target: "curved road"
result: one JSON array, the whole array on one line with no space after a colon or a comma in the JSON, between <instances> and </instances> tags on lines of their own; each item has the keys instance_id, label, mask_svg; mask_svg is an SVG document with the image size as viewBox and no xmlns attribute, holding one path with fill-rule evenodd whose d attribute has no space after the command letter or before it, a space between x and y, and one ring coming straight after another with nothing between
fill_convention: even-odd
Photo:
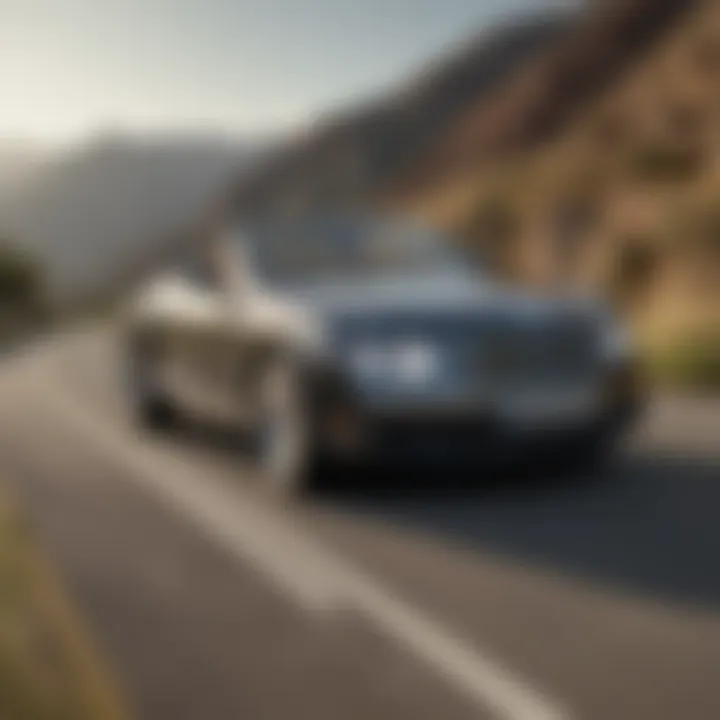
<instances>
[{"instance_id":1,"label":"curved road","mask_svg":"<svg viewBox=\"0 0 720 720\"><path fill-rule=\"evenodd\" d=\"M229 438L199 428L165 439L139 436L128 420L119 389L113 334L92 328L51 339L4 361L0 374L0 476L17 491L115 667L139 718L154 720L437 718L498 718L510 720L709 720L720 716L720 401L687 398L658 401L618 462L601 477L428 477L358 477L301 503L282 504L268 496Z\"/></svg>"}]
</instances>

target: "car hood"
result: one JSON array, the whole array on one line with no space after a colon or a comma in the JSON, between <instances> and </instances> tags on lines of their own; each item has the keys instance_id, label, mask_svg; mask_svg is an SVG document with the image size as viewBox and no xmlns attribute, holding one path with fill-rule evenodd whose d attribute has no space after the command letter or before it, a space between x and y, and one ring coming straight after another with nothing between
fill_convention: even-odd
<instances>
[{"instance_id":1,"label":"car hood","mask_svg":"<svg viewBox=\"0 0 720 720\"><path fill-rule=\"evenodd\" d=\"M509 316L544 316L578 314L597 315L598 305L587 298L550 296L534 294L468 273L439 273L422 277L400 278L324 283L287 288L283 294L296 303L325 319L340 320L345 317L386 315L441 316L474 315Z\"/></svg>"}]
</instances>

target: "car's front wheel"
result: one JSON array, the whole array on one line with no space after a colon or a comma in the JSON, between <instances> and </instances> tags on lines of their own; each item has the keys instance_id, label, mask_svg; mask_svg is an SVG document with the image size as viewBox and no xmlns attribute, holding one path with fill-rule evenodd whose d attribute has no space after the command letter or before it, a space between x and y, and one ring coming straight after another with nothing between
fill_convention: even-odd
<instances>
[{"instance_id":1,"label":"car's front wheel","mask_svg":"<svg viewBox=\"0 0 720 720\"><path fill-rule=\"evenodd\" d=\"M598 475L611 468L618 454L621 437L617 430L604 428L577 439L563 449L560 468L593 476Z\"/></svg>"},{"instance_id":2,"label":"car's front wheel","mask_svg":"<svg viewBox=\"0 0 720 720\"><path fill-rule=\"evenodd\" d=\"M264 480L273 491L283 495L297 495L310 488L317 478L318 471L312 425L304 395L300 374L291 361L273 363L263 376L260 391L260 406L257 433L257 451L259 468Z\"/></svg>"},{"instance_id":3,"label":"car's front wheel","mask_svg":"<svg viewBox=\"0 0 720 720\"><path fill-rule=\"evenodd\" d=\"M178 424L178 413L176 408L161 390L157 381L154 364L151 357L135 348L129 352L126 371L128 391L134 417L137 423L143 428L154 431L163 432L173 429Z\"/></svg>"}]
</instances>

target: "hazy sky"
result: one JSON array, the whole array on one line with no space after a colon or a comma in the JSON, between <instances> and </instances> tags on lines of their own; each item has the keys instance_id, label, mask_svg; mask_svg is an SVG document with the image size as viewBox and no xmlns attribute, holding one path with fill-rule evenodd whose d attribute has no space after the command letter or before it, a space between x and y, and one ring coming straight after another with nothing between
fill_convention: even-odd
<instances>
[{"instance_id":1,"label":"hazy sky","mask_svg":"<svg viewBox=\"0 0 720 720\"><path fill-rule=\"evenodd\" d=\"M548 4L539 0L0 0L0 136L27 136L62 140L105 128L154 129L198 127L238 132L283 128L306 121L317 112L365 95L408 74L416 65L498 17Z\"/></svg>"}]
</instances>

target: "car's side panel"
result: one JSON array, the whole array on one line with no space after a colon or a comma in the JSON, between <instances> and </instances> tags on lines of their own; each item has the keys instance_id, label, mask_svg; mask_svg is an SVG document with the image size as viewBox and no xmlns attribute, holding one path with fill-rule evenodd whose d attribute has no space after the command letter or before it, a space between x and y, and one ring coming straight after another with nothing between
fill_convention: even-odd
<instances>
[{"instance_id":1,"label":"car's side panel","mask_svg":"<svg viewBox=\"0 0 720 720\"><path fill-rule=\"evenodd\" d=\"M225 262L217 270L214 284L207 280L203 286L196 277L175 274L156 280L138 299L132 313L136 337L142 337L147 361L152 365L153 379L164 396L180 410L235 424L254 422L260 409L263 381L267 369L283 349L292 353L294 338L306 330L306 320L295 305L281 300L266 291L250 277L238 279Z\"/></svg>"},{"instance_id":2,"label":"car's side panel","mask_svg":"<svg viewBox=\"0 0 720 720\"><path fill-rule=\"evenodd\" d=\"M158 391L171 402L186 411L205 413L222 413L227 402L222 381L229 371L221 367L222 356L217 351L225 344L227 319L220 293L198 289L187 283L171 280L154 287L141 301L135 313L133 332L133 352L141 357L141 362L152 369L153 381Z\"/></svg>"}]
</instances>

